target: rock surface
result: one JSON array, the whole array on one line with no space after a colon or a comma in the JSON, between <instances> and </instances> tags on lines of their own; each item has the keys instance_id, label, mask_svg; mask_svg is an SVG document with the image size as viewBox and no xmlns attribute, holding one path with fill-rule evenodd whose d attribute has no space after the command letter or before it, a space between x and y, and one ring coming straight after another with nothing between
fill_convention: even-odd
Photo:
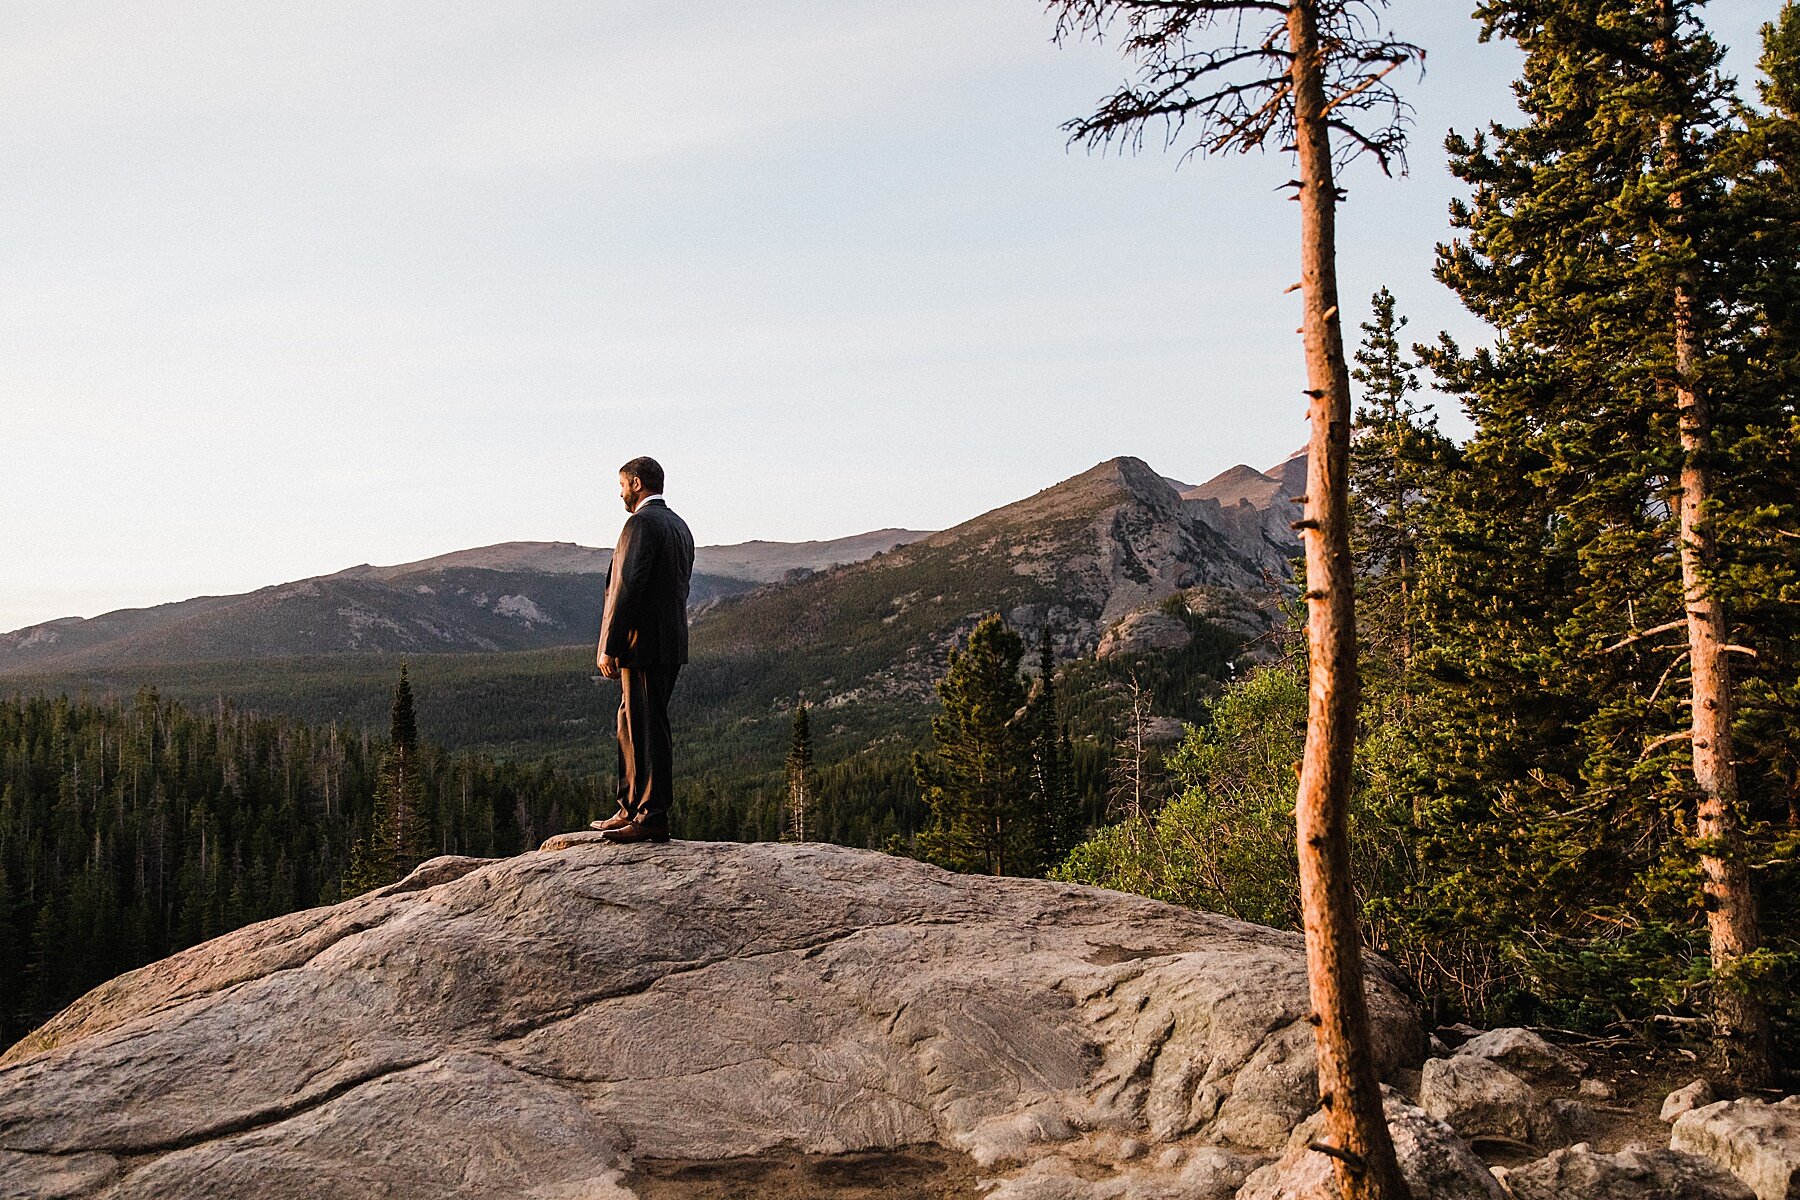
<instances>
[{"instance_id":1,"label":"rock surface","mask_svg":"<svg viewBox=\"0 0 1800 1200\"><path fill-rule=\"evenodd\" d=\"M1434 1200L1504 1200L1505 1194L1487 1165L1449 1127L1389 1089L1384 1089L1384 1110L1401 1170L1415 1198ZM1235 1200L1339 1200L1330 1157L1307 1146L1325 1132L1323 1113L1318 1113L1296 1128L1283 1158L1251 1175Z\"/></svg>"},{"instance_id":2,"label":"rock surface","mask_svg":"<svg viewBox=\"0 0 1800 1200\"><path fill-rule=\"evenodd\" d=\"M1192 642L1195 635L1180 618L1160 611L1150 610L1132 614L1106 632L1096 649L1096 657L1103 659L1114 657L1139 655L1150 652L1181 650Z\"/></svg>"},{"instance_id":3,"label":"rock surface","mask_svg":"<svg viewBox=\"0 0 1800 1200\"><path fill-rule=\"evenodd\" d=\"M1559 1114L1529 1084L1494 1060L1459 1052L1448 1058L1427 1059L1423 1067L1419 1098L1421 1107L1430 1115L1448 1124L1466 1139L1495 1138L1546 1146L1557 1144L1565 1129Z\"/></svg>"},{"instance_id":4,"label":"rock surface","mask_svg":"<svg viewBox=\"0 0 1800 1200\"><path fill-rule=\"evenodd\" d=\"M1032 1177L1070 1197L1220 1193L1281 1145L1316 1102L1303 947L1298 936L1091 888L954 875L912 861L825 845L679 843L619 848L580 833L551 840L557 851L504 860L436 859L394 888L243 929L103 985L0 1058L0 1195L104 1197L631 1197L634 1162L860 1154L933 1144L954 1151L991 1183L1031 1196ZM1378 963L1370 978L1378 1060L1389 1071L1417 1057L1424 1040L1415 1012Z\"/></svg>"},{"instance_id":5,"label":"rock surface","mask_svg":"<svg viewBox=\"0 0 1800 1200\"><path fill-rule=\"evenodd\" d=\"M1602 1154L1583 1144L1559 1150L1524 1166L1501 1172L1501 1178L1516 1200L1753 1200L1753 1192L1728 1172L1704 1158L1672 1150L1629 1148L1614 1154Z\"/></svg>"},{"instance_id":6,"label":"rock surface","mask_svg":"<svg viewBox=\"0 0 1800 1200\"><path fill-rule=\"evenodd\" d=\"M1660 1110L1660 1119L1667 1123L1673 1123L1683 1114L1697 1108L1715 1103L1718 1099L1716 1091L1710 1081L1705 1079L1697 1079L1669 1093L1665 1098Z\"/></svg>"},{"instance_id":7,"label":"rock surface","mask_svg":"<svg viewBox=\"0 0 1800 1200\"><path fill-rule=\"evenodd\" d=\"M1704 1156L1738 1176L1761 1200L1800 1200L1800 1095L1772 1105L1753 1098L1715 1103L1690 1110L1677 1118L1671 1135L1670 1148Z\"/></svg>"},{"instance_id":8,"label":"rock surface","mask_svg":"<svg viewBox=\"0 0 1800 1200\"><path fill-rule=\"evenodd\" d=\"M1574 1054L1550 1043L1537 1033L1521 1027L1503 1027L1478 1034L1459 1047L1456 1054L1490 1060L1499 1064L1515 1075L1529 1082L1575 1078L1585 1070L1586 1063Z\"/></svg>"}]
</instances>

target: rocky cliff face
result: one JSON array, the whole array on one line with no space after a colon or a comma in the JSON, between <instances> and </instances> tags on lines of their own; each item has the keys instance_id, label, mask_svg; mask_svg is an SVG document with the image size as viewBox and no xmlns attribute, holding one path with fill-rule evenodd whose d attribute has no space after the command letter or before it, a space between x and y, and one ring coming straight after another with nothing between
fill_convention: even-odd
<instances>
[{"instance_id":1,"label":"rocky cliff face","mask_svg":"<svg viewBox=\"0 0 1800 1200\"><path fill-rule=\"evenodd\" d=\"M1014 1196L1054 1180L1059 1196L1231 1195L1252 1169L1272 1158L1316 1103L1303 950L1296 936L1105 891L1042 882L957 876L907 860L830 846L692 844L623 848L571 834L516 860L438 859L388 890L243 929L100 987L0 1058L0 1195L42 1197L630 1197L656 1177L655 1195L699 1195L706 1163L854 1159L865 1168L936 1153ZM1422 1053L1418 1017L1380 967L1371 981L1379 1061L1392 1070ZM672 1183L657 1163L688 1162Z\"/></svg>"},{"instance_id":2,"label":"rocky cliff face","mask_svg":"<svg viewBox=\"0 0 1800 1200\"><path fill-rule=\"evenodd\" d=\"M1302 507L1294 499L1304 495L1308 457L1304 449L1263 473L1240 463L1201 485L1181 489L1180 493L1189 516L1222 534L1237 551L1277 580L1287 580L1292 559L1301 553L1301 544L1292 524L1303 516Z\"/></svg>"},{"instance_id":3,"label":"rocky cliff face","mask_svg":"<svg viewBox=\"0 0 1800 1200\"><path fill-rule=\"evenodd\" d=\"M738 678L754 678L773 695L790 697L802 691L832 705L875 699L929 700L949 650L985 615L998 612L1029 639L1049 623L1062 657L1092 653L1109 627L1133 613L1204 586L1244 594L1269 591L1268 578L1220 533L1191 516L1174 486L1136 457L1109 460L1022 500L862 562L726 600L694 626L694 660Z\"/></svg>"}]
</instances>

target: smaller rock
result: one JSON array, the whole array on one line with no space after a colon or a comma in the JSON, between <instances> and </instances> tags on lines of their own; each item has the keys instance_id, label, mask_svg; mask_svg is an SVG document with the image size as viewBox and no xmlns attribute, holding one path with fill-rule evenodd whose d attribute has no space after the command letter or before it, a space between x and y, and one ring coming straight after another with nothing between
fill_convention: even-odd
<instances>
[{"instance_id":1,"label":"smaller rock","mask_svg":"<svg viewBox=\"0 0 1800 1200\"><path fill-rule=\"evenodd\" d=\"M1178 1178L1179 1190L1177 1194L1185 1200L1208 1200L1212 1197L1234 1197L1252 1172L1266 1160L1211 1146L1202 1146L1194 1149L1183 1166Z\"/></svg>"},{"instance_id":2,"label":"smaller rock","mask_svg":"<svg viewBox=\"0 0 1800 1200\"><path fill-rule=\"evenodd\" d=\"M1697 1079L1668 1094L1661 1107L1660 1117L1662 1121L1672 1124L1684 1113L1713 1103L1719 1099L1711 1082L1705 1079Z\"/></svg>"},{"instance_id":3,"label":"smaller rock","mask_svg":"<svg viewBox=\"0 0 1800 1200\"><path fill-rule=\"evenodd\" d=\"M1466 1139L1493 1138L1538 1144L1554 1144L1562 1140L1564 1121L1523 1079L1491 1059L1461 1053L1445 1059L1427 1059L1423 1066L1419 1100L1424 1111L1448 1124Z\"/></svg>"},{"instance_id":4,"label":"smaller rock","mask_svg":"<svg viewBox=\"0 0 1800 1200\"><path fill-rule=\"evenodd\" d=\"M959 1139L961 1148L980 1166L985 1168L1008 1162L1020 1162L1036 1156L1036 1148L1046 1143L1064 1142L1074 1137L1075 1132L1061 1113L1046 1104L995 1117L984 1122Z\"/></svg>"},{"instance_id":5,"label":"smaller rock","mask_svg":"<svg viewBox=\"0 0 1800 1200\"><path fill-rule=\"evenodd\" d=\"M1384 1109L1401 1171L1415 1198L1435 1200L1504 1200L1505 1193L1487 1167L1450 1127L1409 1103L1390 1089L1384 1087ZM1339 1200L1330 1157L1307 1146L1325 1133L1324 1114L1320 1111L1298 1126L1282 1159L1251 1174L1235 1200Z\"/></svg>"},{"instance_id":6,"label":"smaller rock","mask_svg":"<svg viewBox=\"0 0 1800 1200\"><path fill-rule=\"evenodd\" d=\"M1578 1095L1584 1099L1603 1102L1616 1099L1617 1093L1616 1087L1610 1082L1596 1078L1586 1078L1581 1081L1578 1088Z\"/></svg>"},{"instance_id":7,"label":"smaller rock","mask_svg":"<svg viewBox=\"0 0 1800 1200\"><path fill-rule=\"evenodd\" d=\"M1457 1054L1487 1059L1498 1063L1520 1077L1532 1082L1548 1079L1567 1079L1580 1075L1588 1065L1577 1056L1550 1043L1531 1030L1519 1027L1508 1027L1489 1031L1472 1038L1458 1049Z\"/></svg>"},{"instance_id":8,"label":"smaller rock","mask_svg":"<svg viewBox=\"0 0 1800 1200\"><path fill-rule=\"evenodd\" d=\"M1584 1144L1555 1151L1547 1156L1514 1169L1496 1169L1497 1176L1517 1200L1754 1200L1753 1193L1733 1175L1705 1158L1672 1150L1630 1147L1615 1154L1601 1154Z\"/></svg>"},{"instance_id":9,"label":"smaller rock","mask_svg":"<svg viewBox=\"0 0 1800 1200\"><path fill-rule=\"evenodd\" d=\"M1470 1040L1481 1035L1483 1031L1465 1023L1458 1022L1437 1027L1436 1035L1453 1048L1458 1047Z\"/></svg>"},{"instance_id":10,"label":"smaller rock","mask_svg":"<svg viewBox=\"0 0 1800 1200\"><path fill-rule=\"evenodd\" d=\"M1720 1102L1689 1110L1675 1119L1670 1148L1704 1156L1725 1168L1749 1186L1759 1200L1795 1200L1800 1197L1800 1106L1785 1103L1771 1104L1752 1098Z\"/></svg>"},{"instance_id":11,"label":"smaller rock","mask_svg":"<svg viewBox=\"0 0 1800 1200\"><path fill-rule=\"evenodd\" d=\"M1452 1052L1450 1048L1435 1032L1428 1038L1427 1056L1436 1058L1449 1056Z\"/></svg>"}]
</instances>

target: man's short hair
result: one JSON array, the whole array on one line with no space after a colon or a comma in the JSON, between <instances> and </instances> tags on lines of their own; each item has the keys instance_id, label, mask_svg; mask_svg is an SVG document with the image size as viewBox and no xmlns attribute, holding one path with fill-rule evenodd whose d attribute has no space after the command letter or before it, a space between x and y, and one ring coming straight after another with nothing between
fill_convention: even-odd
<instances>
[{"instance_id":1,"label":"man's short hair","mask_svg":"<svg viewBox=\"0 0 1800 1200\"><path fill-rule=\"evenodd\" d=\"M665 479L664 470L655 459L645 456L640 456L629 461L620 468L620 474L636 478L653 494L663 492Z\"/></svg>"}]
</instances>

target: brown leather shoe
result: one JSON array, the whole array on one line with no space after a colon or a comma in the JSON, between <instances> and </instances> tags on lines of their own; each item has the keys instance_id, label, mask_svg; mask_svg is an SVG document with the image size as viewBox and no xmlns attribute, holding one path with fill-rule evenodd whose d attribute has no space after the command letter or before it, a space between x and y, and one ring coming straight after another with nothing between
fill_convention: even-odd
<instances>
[{"instance_id":1,"label":"brown leather shoe","mask_svg":"<svg viewBox=\"0 0 1800 1200\"><path fill-rule=\"evenodd\" d=\"M604 831L603 836L607 842L626 844L644 842L665 843L670 840L667 819L646 818L640 821L633 821L619 827Z\"/></svg>"},{"instance_id":2,"label":"brown leather shoe","mask_svg":"<svg viewBox=\"0 0 1800 1200\"><path fill-rule=\"evenodd\" d=\"M591 822L589 828L603 832L621 828L633 822L633 815L622 808L611 817Z\"/></svg>"}]
</instances>

